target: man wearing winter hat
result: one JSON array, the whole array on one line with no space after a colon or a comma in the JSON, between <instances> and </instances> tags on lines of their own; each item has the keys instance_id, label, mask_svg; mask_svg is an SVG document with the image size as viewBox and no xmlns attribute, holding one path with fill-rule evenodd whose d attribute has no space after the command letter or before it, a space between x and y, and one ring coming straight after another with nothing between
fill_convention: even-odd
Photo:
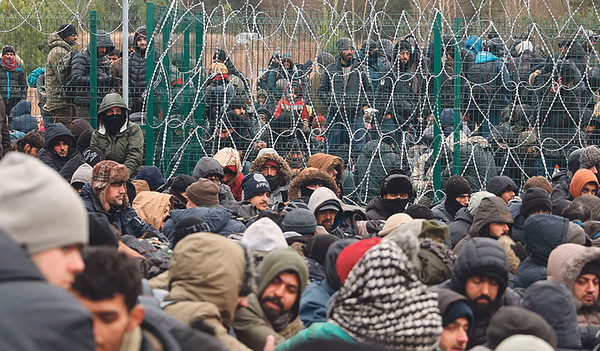
<instances>
[{"instance_id":1,"label":"man wearing winter hat","mask_svg":"<svg viewBox=\"0 0 600 351\"><path fill-rule=\"evenodd\" d=\"M309 209L316 217L318 226L322 226L326 229L328 233L335 235L340 238L344 238L345 236L343 231L338 227L342 220L344 215L344 211L341 202L333 191L325 187L320 187L314 191L312 195L310 196L308 205Z\"/></svg>"},{"instance_id":2,"label":"man wearing winter hat","mask_svg":"<svg viewBox=\"0 0 600 351\"><path fill-rule=\"evenodd\" d=\"M473 222L474 216L483 198L495 196L494 194L486 191L480 191L475 193L470 197L468 206L457 211L454 221L449 226L449 235L446 241L446 246L452 249L457 245L459 241L467 235Z\"/></svg>"},{"instance_id":3,"label":"man wearing winter hat","mask_svg":"<svg viewBox=\"0 0 600 351\"><path fill-rule=\"evenodd\" d=\"M440 311L442 318L442 324L443 330L438 349L440 351L465 351L468 341L469 328L472 326L474 317L470 307L466 298L460 294L448 289L436 289L432 291L437 292Z\"/></svg>"},{"instance_id":4,"label":"man wearing winter hat","mask_svg":"<svg viewBox=\"0 0 600 351\"><path fill-rule=\"evenodd\" d=\"M317 221L315 215L308 210L309 209L297 208L286 214L282 224L282 228L284 231L284 235L289 245L295 242L299 242L306 244L310 238L314 236L317 230Z\"/></svg>"},{"instance_id":5,"label":"man wearing winter hat","mask_svg":"<svg viewBox=\"0 0 600 351\"><path fill-rule=\"evenodd\" d=\"M39 161L22 153L10 152L0 163L0 176L3 180L0 190L0 245L4 251L0 259L0 294L6 301L0 305L0 329L2 333L2 348L14 350L38 350L43 349L94 350L93 321L89 314L66 289L70 288L77 274L84 270L84 265L80 252L81 247L88 243L88 220L85 208L76 194L62 177ZM26 218L29 213L34 214L36 219Z\"/></svg>"},{"instance_id":6,"label":"man wearing winter hat","mask_svg":"<svg viewBox=\"0 0 600 351\"><path fill-rule=\"evenodd\" d=\"M487 188L486 190L492 193L501 198L508 204L515 196L518 191L518 188L512 179L506 176L500 175L502 176L495 176L489 179L487 184Z\"/></svg>"},{"instance_id":7,"label":"man wearing winter hat","mask_svg":"<svg viewBox=\"0 0 600 351\"><path fill-rule=\"evenodd\" d=\"M392 170L386 177L381 180L380 187L380 195L372 200L366 207L366 215L368 219L385 220L390 216L394 214L404 212L406 207L414 193L411 181L408 176L404 175L401 171Z\"/></svg>"},{"instance_id":8,"label":"man wearing winter hat","mask_svg":"<svg viewBox=\"0 0 600 351\"><path fill-rule=\"evenodd\" d=\"M317 97L328 107L327 126L328 133L327 142L327 149L332 151L343 145L351 145L353 150L359 151L366 141L366 131L362 112L370 105L368 100L373 88L366 68L354 59L356 51L353 41L349 38L340 38L336 44L338 54L336 61L327 67L322 77L320 85L317 91ZM349 124L349 130L343 123Z\"/></svg>"},{"instance_id":9,"label":"man wearing winter hat","mask_svg":"<svg viewBox=\"0 0 600 351\"><path fill-rule=\"evenodd\" d=\"M85 184L79 194L89 212L101 212L106 213L111 220L111 224L115 226L123 235L132 235L138 238L145 236L154 236L167 242L166 238L149 224L143 221L129 204L125 183L129 178L129 172L125 166L114 161L104 160L94 166L90 183Z\"/></svg>"},{"instance_id":10,"label":"man wearing winter hat","mask_svg":"<svg viewBox=\"0 0 600 351\"><path fill-rule=\"evenodd\" d=\"M175 229L178 223L186 218L193 217L202 218L208 225L211 232L226 236L235 233L240 233L245 230L245 226L241 223L231 218L231 212L219 204L219 186L213 182L205 178L200 178L199 180L187 187L185 192L188 199L186 209L172 210L170 214L170 218L166 220L163 230L166 237L173 242Z\"/></svg>"},{"instance_id":11,"label":"man wearing winter hat","mask_svg":"<svg viewBox=\"0 0 600 351\"><path fill-rule=\"evenodd\" d=\"M474 346L483 344L486 340L486 331L490 321L496 311L502 306L514 306L520 303L520 297L508 287L509 265L505 249L498 241L487 238L474 238L467 242L454 262L451 279L439 286L443 288L448 288L466 297L474 314L474 322L470 329L468 349Z\"/></svg>"},{"instance_id":12,"label":"man wearing winter hat","mask_svg":"<svg viewBox=\"0 0 600 351\"><path fill-rule=\"evenodd\" d=\"M71 121L76 116L74 105L65 98L62 88L68 78L61 61L66 55L70 55L71 47L77 43L78 36L76 28L71 24L63 24L56 32L49 35L48 44L50 51L47 56L45 66L46 103L43 109L51 114L55 123L61 122L69 129Z\"/></svg>"},{"instance_id":13,"label":"man wearing winter hat","mask_svg":"<svg viewBox=\"0 0 600 351\"><path fill-rule=\"evenodd\" d=\"M257 158L253 161L249 171L251 172L259 172L263 174L269 183L271 194L269 198L269 205L273 205L276 203L286 203L288 200L288 190L290 182L292 178L292 171L287 161L278 155L276 151L272 149L272 152L268 152L264 149L262 149Z\"/></svg>"},{"instance_id":14,"label":"man wearing winter hat","mask_svg":"<svg viewBox=\"0 0 600 351\"><path fill-rule=\"evenodd\" d=\"M74 172L70 182L71 186L78 192L82 189L85 184L91 181L93 167L88 164L84 163Z\"/></svg>"},{"instance_id":15,"label":"man wearing winter hat","mask_svg":"<svg viewBox=\"0 0 600 351\"><path fill-rule=\"evenodd\" d=\"M266 256L258 267L258 272L261 278L257 291L248 296L248 306L238 310L235 316L233 327L239 340L254 350L263 350L267 335L273 335L277 344L290 338L304 328L298 314L301 294L306 286L308 278L308 270L302 257L292 248L273 250Z\"/></svg>"},{"instance_id":16,"label":"man wearing winter hat","mask_svg":"<svg viewBox=\"0 0 600 351\"><path fill-rule=\"evenodd\" d=\"M551 213L552 209L550 197L549 197L547 192L543 189L538 187L533 187L528 189L522 197L522 201L520 211L521 215L526 218L532 215L544 213L548 214Z\"/></svg>"},{"instance_id":17,"label":"man wearing winter hat","mask_svg":"<svg viewBox=\"0 0 600 351\"><path fill-rule=\"evenodd\" d=\"M448 225L453 222L457 211L464 207L468 207L469 198L471 191L470 185L466 179L459 175L455 175L448 179L445 187L446 193L446 197L444 202L437 205L432 208L432 211L434 215L434 219L442 222Z\"/></svg>"},{"instance_id":18,"label":"man wearing winter hat","mask_svg":"<svg viewBox=\"0 0 600 351\"><path fill-rule=\"evenodd\" d=\"M238 219L244 223L257 216L259 213L268 209L269 199L271 192L269 183L262 173L258 172L254 172L245 176L242 181L242 188L244 200L231 207L232 210Z\"/></svg>"},{"instance_id":19,"label":"man wearing winter hat","mask_svg":"<svg viewBox=\"0 0 600 351\"><path fill-rule=\"evenodd\" d=\"M231 188L223 182L225 175L223 168L217 160L213 158L204 156L196 164L193 171L194 178L205 178L212 181L219 186L219 203L225 207L232 206L237 202L234 197Z\"/></svg>"}]
</instances>

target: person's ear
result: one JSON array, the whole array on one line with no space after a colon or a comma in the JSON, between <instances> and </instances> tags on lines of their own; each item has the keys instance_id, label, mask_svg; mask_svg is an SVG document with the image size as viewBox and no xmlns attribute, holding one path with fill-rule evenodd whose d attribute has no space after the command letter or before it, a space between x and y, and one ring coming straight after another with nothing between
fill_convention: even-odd
<instances>
[{"instance_id":1,"label":"person's ear","mask_svg":"<svg viewBox=\"0 0 600 351\"><path fill-rule=\"evenodd\" d=\"M129 324L127 328L127 332L131 332L132 331L141 324L144 318L145 312L144 308L141 304L137 304L137 305L133 307L131 311L129 313L130 317Z\"/></svg>"}]
</instances>

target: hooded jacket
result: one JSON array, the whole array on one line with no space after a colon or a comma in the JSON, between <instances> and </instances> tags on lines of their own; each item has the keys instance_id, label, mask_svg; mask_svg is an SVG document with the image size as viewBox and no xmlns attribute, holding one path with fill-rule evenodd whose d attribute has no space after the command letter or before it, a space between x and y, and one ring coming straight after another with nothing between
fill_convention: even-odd
<instances>
[{"instance_id":1,"label":"hooded jacket","mask_svg":"<svg viewBox=\"0 0 600 351\"><path fill-rule=\"evenodd\" d=\"M557 350L581 350L581 339L577 323L577 319L575 307L571 295L565 286L556 282L548 281L540 281L533 284L526 290L521 306L542 316L553 328L556 334L557 340Z\"/></svg>"},{"instance_id":2,"label":"hooded jacket","mask_svg":"<svg viewBox=\"0 0 600 351\"><path fill-rule=\"evenodd\" d=\"M495 240L488 238L474 238L468 241L454 262L451 278L449 282L443 283L440 287L447 287L465 296L466 296L465 287L468 279L472 276L477 274L494 278L498 280L499 284L498 293L495 302L496 309L502 306L512 306L520 304L521 298L509 288L507 288L508 282L509 267L507 255L502 245ZM496 311L492 311L482 318L476 318L472 326L470 327L468 349L474 346L483 344L486 340L486 331L493 314Z\"/></svg>"},{"instance_id":3,"label":"hooded jacket","mask_svg":"<svg viewBox=\"0 0 600 351\"><path fill-rule=\"evenodd\" d=\"M269 206L279 202L284 203L288 201L288 192L289 184L292 178L292 172L288 163L280 156L275 153L264 153L253 161L248 173L259 172L267 161L274 161L278 166L279 185L276 187L271 187L271 194L269 198Z\"/></svg>"},{"instance_id":4,"label":"hooded jacket","mask_svg":"<svg viewBox=\"0 0 600 351\"><path fill-rule=\"evenodd\" d=\"M344 216L344 213L341 201L338 198L333 191L325 187L320 187L314 191L309 200L308 205L309 210L316 216L317 212L325 205L331 204L337 207L338 211L336 215L334 220L332 233L329 233L335 235L341 238L344 238L344 234L338 227L342 221Z\"/></svg>"},{"instance_id":5,"label":"hooded jacket","mask_svg":"<svg viewBox=\"0 0 600 351\"><path fill-rule=\"evenodd\" d=\"M293 200L301 196L301 191L303 186L309 182L314 180L318 180L322 182L324 186L328 188L334 192L339 198L340 194L340 190L336 183L335 184L335 179L328 174L324 171L313 167L309 167L301 171L299 175L294 178L291 183L288 190L288 200Z\"/></svg>"},{"instance_id":6,"label":"hooded jacket","mask_svg":"<svg viewBox=\"0 0 600 351\"><path fill-rule=\"evenodd\" d=\"M98 110L98 128L93 132L90 145L98 147L103 153L106 160L113 160L126 166L129 172L131 178L135 177L141 168L142 164L144 145L144 137L141 128L136 124L129 121L129 112L125 103L122 97L114 92L105 96ZM114 107L121 107L124 111L126 119L117 134L113 136L108 133L104 124L104 113Z\"/></svg>"},{"instance_id":7,"label":"hooded jacket","mask_svg":"<svg viewBox=\"0 0 600 351\"><path fill-rule=\"evenodd\" d=\"M222 206L218 205L213 206L200 206L187 209L177 210L171 211L170 217L165 223L163 231L164 235L171 241L173 241L173 234L177 223L185 218L192 217L198 217L204 220L209 226L211 232L225 236L235 233L243 233L246 228L242 223L231 218L232 216L231 212Z\"/></svg>"},{"instance_id":8,"label":"hooded jacket","mask_svg":"<svg viewBox=\"0 0 600 351\"><path fill-rule=\"evenodd\" d=\"M44 148L38 153L38 159L59 173L70 159L79 154L76 145L76 140L70 131L61 123L53 123L46 127ZM58 137L64 137L68 139L69 149L66 157L60 157L53 148L54 143Z\"/></svg>"},{"instance_id":9,"label":"hooded jacket","mask_svg":"<svg viewBox=\"0 0 600 351\"><path fill-rule=\"evenodd\" d=\"M309 327L312 323L323 322L327 322L327 304L331 296L342 286L337 272L336 265L337 258L343 249L358 240L350 238L340 240L331 244L326 253L324 265L325 275L325 279L312 282L306 288L302 294L299 311L300 317L306 327Z\"/></svg>"},{"instance_id":10,"label":"hooded jacket","mask_svg":"<svg viewBox=\"0 0 600 351\"><path fill-rule=\"evenodd\" d=\"M193 171L193 175L197 178L205 178L210 175L217 175L221 177L224 177L223 167L220 164L216 159L204 156L198 161ZM221 183L220 186L219 197L219 201L220 205L227 207L232 206L237 202L234 197L231 189L227 184Z\"/></svg>"},{"instance_id":11,"label":"hooded jacket","mask_svg":"<svg viewBox=\"0 0 600 351\"><path fill-rule=\"evenodd\" d=\"M164 222L162 221L165 209L168 207L170 212L173 208L173 197L172 195L160 193L152 191L144 191L137 194L132 204L132 207L143 221L153 226L157 230L161 231Z\"/></svg>"},{"instance_id":12,"label":"hooded jacket","mask_svg":"<svg viewBox=\"0 0 600 351\"><path fill-rule=\"evenodd\" d=\"M131 107L131 112L140 112L142 109L142 96L145 91L146 85L146 62L145 53L137 44L137 40L142 36L146 36L146 26L140 26L135 31L133 44L134 50L129 56L129 83Z\"/></svg>"},{"instance_id":13,"label":"hooded jacket","mask_svg":"<svg viewBox=\"0 0 600 351\"><path fill-rule=\"evenodd\" d=\"M241 184L244 177L242 173L242 168L239 153L237 150L230 148L223 148L216 153L213 158L217 160L223 168L223 169L228 168L232 170L235 174L230 181L225 183L225 184L229 186L236 201L242 201L242 189Z\"/></svg>"},{"instance_id":14,"label":"hooded jacket","mask_svg":"<svg viewBox=\"0 0 600 351\"><path fill-rule=\"evenodd\" d=\"M469 235L466 236L458 242L454 249L454 253L458 255L466 241L476 237L483 237L481 230L491 223L507 223L511 229L513 221L512 216L505 201L501 198L497 196L492 197L487 197L482 199L477 211L473 218L473 222L470 228Z\"/></svg>"},{"instance_id":15,"label":"hooded jacket","mask_svg":"<svg viewBox=\"0 0 600 351\"><path fill-rule=\"evenodd\" d=\"M531 254L522 263L517 270L513 283L513 288L527 288L536 281L546 279L546 269L550 253L558 246L564 243L570 242L582 245L585 244L585 234L582 228L574 223L570 223L566 218L548 214L538 214L529 217L525 222L524 231L524 243Z\"/></svg>"},{"instance_id":16,"label":"hooded jacket","mask_svg":"<svg viewBox=\"0 0 600 351\"><path fill-rule=\"evenodd\" d=\"M196 233L187 236L176 245L172 258L169 273L169 293L165 299L167 303L163 310L192 328L197 321L214 329L215 335L221 342L231 350L251 350L227 333L232 322L244 276L246 261L244 250L240 245L231 240L215 234L207 233Z\"/></svg>"},{"instance_id":17,"label":"hooded jacket","mask_svg":"<svg viewBox=\"0 0 600 351\"><path fill-rule=\"evenodd\" d=\"M69 292L49 284L24 251L3 233L0 231L0 245L5 251L0 259L0 293L6 301L0 305L0 327L2 331L2 349L30 351L37 350L94 350L93 322L90 314Z\"/></svg>"},{"instance_id":18,"label":"hooded jacket","mask_svg":"<svg viewBox=\"0 0 600 351\"><path fill-rule=\"evenodd\" d=\"M474 216L468 211L468 208L463 208L458 210L455 217L453 222L448 225L449 231L449 235L446 241L446 246L452 249L455 247L458 242L468 234L473 221Z\"/></svg>"},{"instance_id":19,"label":"hooded jacket","mask_svg":"<svg viewBox=\"0 0 600 351\"><path fill-rule=\"evenodd\" d=\"M592 308L588 309L582 308L582 302L573 295L573 286L575 281L579 276L583 267L588 263L594 261L600 261L600 248L594 247L587 247L580 245L571 243L567 243L559 246L553 250L548 259L548 267L547 271L548 279L554 281L561 283L570 291L577 311L577 321L579 325L600 325L600 301L597 299Z\"/></svg>"},{"instance_id":20,"label":"hooded jacket","mask_svg":"<svg viewBox=\"0 0 600 351\"><path fill-rule=\"evenodd\" d=\"M89 47L73 55L71 62L71 74L65 85L69 93L74 99L74 103L79 106L90 106L91 78L91 49ZM110 74L110 65L107 56L97 57L97 68L96 72L97 78L97 98L99 103L116 85L116 81ZM103 47L107 48L107 54L113 51L115 46L107 32L103 31L98 31L97 36L97 47Z\"/></svg>"},{"instance_id":21,"label":"hooded jacket","mask_svg":"<svg viewBox=\"0 0 600 351\"><path fill-rule=\"evenodd\" d=\"M47 44L50 49L45 64L45 75L46 101L45 108L47 111L51 111L68 106L70 103L63 99L61 96L62 85L66 83L66 81L61 81L59 70L59 61L72 50L71 46L56 33L52 33L48 38Z\"/></svg>"},{"instance_id":22,"label":"hooded jacket","mask_svg":"<svg viewBox=\"0 0 600 351\"><path fill-rule=\"evenodd\" d=\"M344 160L340 157L328 154L322 153L316 153L309 158L307 162L307 167L313 167L321 170L329 174L334 170L338 173L335 176L336 185L341 186L343 182Z\"/></svg>"},{"instance_id":23,"label":"hooded jacket","mask_svg":"<svg viewBox=\"0 0 600 351\"><path fill-rule=\"evenodd\" d=\"M577 198L581 196L581 192L583 188L586 184L591 182L596 184L598 188L598 181L596 175L590 171L586 169L580 169L574 174L570 184L570 192L573 197Z\"/></svg>"},{"instance_id":24,"label":"hooded jacket","mask_svg":"<svg viewBox=\"0 0 600 351\"><path fill-rule=\"evenodd\" d=\"M37 125L36 118L31 115L31 101L27 100L20 100L17 104L10 112L10 116L11 120L10 127L13 130L17 130L26 133L33 130L37 130Z\"/></svg>"},{"instance_id":25,"label":"hooded jacket","mask_svg":"<svg viewBox=\"0 0 600 351\"><path fill-rule=\"evenodd\" d=\"M276 249L266 255L258 268L258 272L261 278L256 294L253 293L248 296L248 307L239 309L236 314L233 326L238 339L251 348L255 350L260 350L264 348L265 340L268 335L274 335L276 345L291 337L303 329L302 323L298 317L301 295L305 288L308 280L308 270L306 264L298 254L294 248ZM260 301L260 299L268 285L283 272L292 272L297 275L299 285L296 300L290 311L291 313L286 326L283 330L276 330L272 323L263 311Z\"/></svg>"},{"instance_id":26,"label":"hooded jacket","mask_svg":"<svg viewBox=\"0 0 600 351\"><path fill-rule=\"evenodd\" d=\"M506 191L512 191L516 193L518 192L518 188L512 179L507 176L494 176L488 180L487 186L486 190L494 194L499 197Z\"/></svg>"}]
</instances>

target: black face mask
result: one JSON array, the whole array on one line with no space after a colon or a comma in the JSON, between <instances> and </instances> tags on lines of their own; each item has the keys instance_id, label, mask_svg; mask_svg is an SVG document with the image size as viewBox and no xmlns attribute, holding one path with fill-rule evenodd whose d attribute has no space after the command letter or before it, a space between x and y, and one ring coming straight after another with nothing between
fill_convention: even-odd
<instances>
[{"instance_id":1,"label":"black face mask","mask_svg":"<svg viewBox=\"0 0 600 351\"><path fill-rule=\"evenodd\" d=\"M410 199L399 199L401 198L393 199L385 199L381 198L381 203L386 211L391 215L404 212L408 203Z\"/></svg>"},{"instance_id":2,"label":"black face mask","mask_svg":"<svg viewBox=\"0 0 600 351\"><path fill-rule=\"evenodd\" d=\"M108 133L113 136L117 134L125 122L125 115L123 114L114 114L112 115L105 115L102 119L103 124L105 127Z\"/></svg>"},{"instance_id":3,"label":"black face mask","mask_svg":"<svg viewBox=\"0 0 600 351\"><path fill-rule=\"evenodd\" d=\"M278 175L274 175L276 176L265 176L265 177L269 184L272 192L273 191L279 186L280 182L280 176Z\"/></svg>"},{"instance_id":4,"label":"black face mask","mask_svg":"<svg viewBox=\"0 0 600 351\"><path fill-rule=\"evenodd\" d=\"M455 195L449 194L446 199L445 202L445 207L451 216L455 216L458 210L459 210L464 207L465 207L457 201L456 202L456 197L453 196Z\"/></svg>"}]
</instances>

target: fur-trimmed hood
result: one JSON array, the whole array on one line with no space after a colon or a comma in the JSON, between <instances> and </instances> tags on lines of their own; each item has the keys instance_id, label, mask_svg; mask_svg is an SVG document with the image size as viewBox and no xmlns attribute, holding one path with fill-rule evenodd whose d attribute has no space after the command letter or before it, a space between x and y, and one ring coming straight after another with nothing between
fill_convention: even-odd
<instances>
[{"instance_id":1,"label":"fur-trimmed hood","mask_svg":"<svg viewBox=\"0 0 600 351\"><path fill-rule=\"evenodd\" d=\"M339 185L342 183L344 164L343 159L337 156L332 155L323 153L317 153L312 155L307 162L307 167L313 167L322 170L326 172L331 172L334 168L337 172L336 181Z\"/></svg>"},{"instance_id":2,"label":"fur-trimmed hood","mask_svg":"<svg viewBox=\"0 0 600 351\"><path fill-rule=\"evenodd\" d=\"M573 293L573 285L580 273L582 269L587 263L595 260L600 262L600 248L594 247L587 247L580 245L571 243L567 243L559 246L552 251L548 259L547 272L548 280L556 281L565 285L570 292ZM582 304L577 298L573 297L577 309L581 308ZM600 311L600 300L597 300L594 305L595 310Z\"/></svg>"},{"instance_id":3,"label":"fur-trimmed hood","mask_svg":"<svg viewBox=\"0 0 600 351\"><path fill-rule=\"evenodd\" d=\"M265 153L254 160L250 168L249 173L260 172L261 169L267 161L272 161L276 162L279 166L279 171L283 178L284 183L288 184L292 178L292 172L291 168L287 162L280 156L274 153Z\"/></svg>"},{"instance_id":4,"label":"fur-trimmed hood","mask_svg":"<svg viewBox=\"0 0 600 351\"><path fill-rule=\"evenodd\" d=\"M288 200L293 200L300 197L301 191L301 187L308 182L316 179L322 181L325 187L326 187L333 191L339 198L340 194L340 190L335 181L330 175L323 171L319 169L312 167L304 169L291 183L288 192Z\"/></svg>"}]
</instances>

